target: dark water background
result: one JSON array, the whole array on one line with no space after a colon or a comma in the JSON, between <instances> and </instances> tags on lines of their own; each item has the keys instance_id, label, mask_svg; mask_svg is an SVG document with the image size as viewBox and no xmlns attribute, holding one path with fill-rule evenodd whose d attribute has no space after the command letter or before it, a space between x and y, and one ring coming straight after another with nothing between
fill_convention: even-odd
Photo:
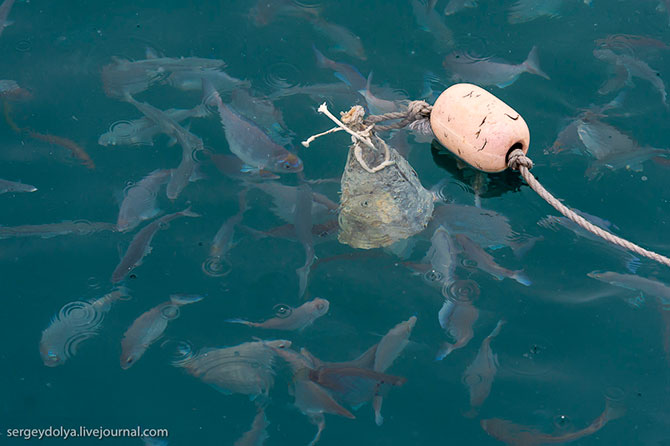
<instances>
[{"instance_id":1,"label":"dark water background","mask_svg":"<svg viewBox=\"0 0 670 446\"><path fill-rule=\"evenodd\" d=\"M476 303L481 312L471 344L437 363L432 358L445 337L436 318L444 297L387 253L323 263L312 271L308 294L330 300L330 313L302 333L284 335L325 360L352 360L397 323L415 314L419 318L409 346L388 372L407 377L407 384L390 392L384 404L385 425L376 427L369 404L356 411L356 421L328 415L321 445L500 444L481 429L479 418L501 417L554 433L584 428L604 410L604 394L614 388L624 392L627 415L575 444L670 445L669 381L660 310L652 298L638 308L617 297L582 303L576 298L610 286L585 276L594 269L624 272L619 256L564 229L554 232L537 226L537 220L554 212L527 187L482 199L482 206L506 215L516 232L545 237L520 261L505 249L495 254L500 263L513 269L523 268L534 283L528 289L510 280L498 281L481 272L472 273L482 292ZM251 22L249 2L145 1L33 1L16 3L10 16L14 23L0 36L0 78L13 79L33 91L34 99L14 105L15 119L23 125L71 138L86 148L98 168L87 170L64 149L25 138L0 121L0 177L37 185L39 192L0 195L0 225L9 226L58 222L64 220L115 221L124 188L154 169L176 167L182 153L160 136L153 147L99 147L96 140L115 121L140 117L133 106L104 96L99 70L115 56L141 60L148 46L170 57L195 56L226 60L228 74L250 80L256 90L268 94L276 90L273 79L285 78L289 85L336 81L331 72L315 66L311 45L315 42L330 58L355 64L364 75L374 69L374 80L416 98L421 94L424 73L432 70L447 86L451 83L429 33L418 28L408 1L323 2L323 16L360 36L369 57L365 62L328 50L330 43L297 18L281 18L260 29ZM51 317L67 302L98 297L110 291L109 277L132 235L107 232L81 236L0 240L1 327L0 424L2 428L47 426L169 427L171 445L231 444L248 428L256 409L245 395L222 395L169 363L172 352L156 343L134 367L126 371L119 368L120 338L135 317L176 292L208 294L204 301L183 309L181 317L169 326L164 339L189 341L194 347L235 345L266 333L222 321L233 316L261 321L278 302L298 306L296 269L305 261L301 244L279 239L255 240L241 232L230 256L234 273L220 279L207 276L200 270L214 233L225 219L237 212L238 183L211 171L208 179L190 184L173 205L163 196L160 203L167 212L182 210L188 201L203 218L178 220L156 235L152 251L129 284L133 299L118 303L106 317L100 336L81 345L79 353L61 368L44 367L37 347ZM525 74L507 89L489 88L523 115L531 130L534 172L547 188L573 206L616 223L622 236L668 253L668 167L646 162L644 172L608 171L593 182L583 175L591 160L581 155L545 153L564 123L580 107L609 101L596 92L607 76L606 65L593 57L594 40L618 33L643 35L670 42L668 19L654 1L593 1L592 8L569 0L561 17L511 25L505 20L509 2L482 1L480 7L445 18L461 49L520 63L537 44L542 67L552 81ZM293 96L278 101L309 179L338 177L343 169L348 138L336 134L304 150L297 142L330 126L307 96ZM607 120L644 145L669 148L668 113L649 84L637 79L624 104L632 116ZM268 445L307 444L315 429L292 404L287 370L279 368L267 413L270 423ZM499 372L478 419L463 418L470 405L461 374L500 318L508 322L491 346L501 362ZM409 160L426 187L456 176L439 165L454 163L413 140ZM158 86L138 96L159 108L191 107L200 101L200 94ZM244 224L264 230L282 223L269 210L271 198L253 190ZM228 153L226 141L217 119L194 120L191 128L213 152ZM355 251L333 240L315 248L319 259ZM670 76L670 54L660 51L647 61L665 78ZM638 274L663 281L670 278L667 269L644 261ZM472 195L449 181L444 192L463 204L472 204ZM339 185L314 187L337 202ZM412 258L419 261L429 245L421 241ZM283 184L297 185L295 176L282 176ZM331 110L348 109L349 103L331 103ZM568 417L567 427L554 423L562 415ZM634 297L639 293L622 291L621 297ZM121 443L140 444L140 440L115 440Z\"/></svg>"}]
</instances>

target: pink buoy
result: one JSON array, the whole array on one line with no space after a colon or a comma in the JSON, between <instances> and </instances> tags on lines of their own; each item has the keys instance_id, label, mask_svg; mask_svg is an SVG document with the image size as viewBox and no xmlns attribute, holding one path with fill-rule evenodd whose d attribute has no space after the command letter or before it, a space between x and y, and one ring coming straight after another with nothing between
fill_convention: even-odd
<instances>
[{"instance_id":1,"label":"pink buoy","mask_svg":"<svg viewBox=\"0 0 670 446\"><path fill-rule=\"evenodd\" d=\"M430 116L430 124L436 138L444 146L461 159L477 169L487 172L500 172L508 168L507 157L513 149L520 149L526 154L528 150L530 138L528 126L520 114L489 92L473 84L462 83L451 86L440 95L433 106Z\"/></svg>"}]
</instances>

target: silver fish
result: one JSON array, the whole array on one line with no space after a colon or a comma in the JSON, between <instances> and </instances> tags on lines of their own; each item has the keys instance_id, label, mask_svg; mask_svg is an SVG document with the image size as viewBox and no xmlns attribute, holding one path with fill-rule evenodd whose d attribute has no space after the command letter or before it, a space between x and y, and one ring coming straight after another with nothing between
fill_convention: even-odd
<instances>
[{"instance_id":1,"label":"silver fish","mask_svg":"<svg viewBox=\"0 0 670 446\"><path fill-rule=\"evenodd\" d=\"M76 354L81 343L97 335L105 315L111 308L111 304L125 296L125 290L116 290L100 298L88 302L76 301L66 304L52 319L50 324L42 333L40 344L40 353L44 364L49 367L54 367L62 365L69 359Z\"/></svg>"},{"instance_id":2,"label":"silver fish","mask_svg":"<svg viewBox=\"0 0 670 446\"><path fill-rule=\"evenodd\" d=\"M45 239L63 235L75 234L78 235L87 235L101 231L116 231L116 225L111 223L101 222L91 222L84 220L78 220L76 221L64 221L59 223L35 225L26 225L10 227L4 227L0 226L0 239L30 237L39 237Z\"/></svg>"},{"instance_id":3,"label":"silver fish","mask_svg":"<svg viewBox=\"0 0 670 446\"><path fill-rule=\"evenodd\" d=\"M295 95L306 95L316 101L322 101L325 99L331 100L335 102L350 103L360 98L359 94L346 84L339 82L338 83L303 85L298 85L291 87L279 89L268 96L269 98L274 100Z\"/></svg>"},{"instance_id":4,"label":"silver fish","mask_svg":"<svg viewBox=\"0 0 670 446\"><path fill-rule=\"evenodd\" d=\"M216 106L223 126L230 151L240 158L245 163L251 166L275 172L300 172L303 168L302 161L295 155L273 141L255 124L237 113L223 103L218 93L209 83L203 82L207 96L212 104Z\"/></svg>"},{"instance_id":5,"label":"silver fish","mask_svg":"<svg viewBox=\"0 0 670 446\"><path fill-rule=\"evenodd\" d=\"M274 181L272 182L253 183L253 186L272 196L274 205L271 210L275 215L288 223L295 225L296 223L295 219L299 192L297 187L284 185ZM312 222L316 223L331 219L333 212L338 209L338 205L330 200L326 197L313 192L312 215Z\"/></svg>"},{"instance_id":6,"label":"silver fish","mask_svg":"<svg viewBox=\"0 0 670 446\"><path fill-rule=\"evenodd\" d=\"M598 59L611 64L616 73L616 77L606 82L599 91L602 94L621 88L626 84L632 84L632 78L639 78L648 81L659 93L665 107L668 108L667 95L665 84L658 71L654 70L645 62L627 54L617 54L609 49L595 49L593 52L594 56Z\"/></svg>"},{"instance_id":7,"label":"silver fish","mask_svg":"<svg viewBox=\"0 0 670 446\"><path fill-rule=\"evenodd\" d=\"M152 120L146 117L131 121L122 121L112 126L109 131L101 135L98 140L98 144L104 146L133 145L144 145L153 146L155 136L163 132L162 128ZM194 117L201 118L209 115L209 112L204 104L200 104L192 109L168 109L163 112L171 119L178 123Z\"/></svg>"},{"instance_id":8,"label":"silver fish","mask_svg":"<svg viewBox=\"0 0 670 446\"><path fill-rule=\"evenodd\" d=\"M213 239L211 244L209 257L203 263L202 268L205 274L215 277L221 277L231 273L231 266L227 256L228 251L233 247L233 240L236 226L241 222L247 209L246 198L246 188L239 192L239 212L229 218L220 226Z\"/></svg>"},{"instance_id":9,"label":"silver fish","mask_svg":"<svg viewBox=\"0 0 670 446\"><path fill-rule=\"evenodd\" d=\"M246 117L259 127L274 141L284 146L292 144L292 138L293 134L287 127L280 109L276 108L270 100L252 95L251 91L246 89L238 88L231 92L231 101L230 106L240 114Z\"/></svg>"},{"instance_id":10,"label":"silver fish","mask_svg":"<svg viewBox=\"0 0 670 446\"><path fill-rule=\"evenodd\" d=\"M382 114L400 111L407 102L406 100L389 100L380 98L374 95L371 91L372 71L368 77L365 88L359 90L359 92L365 99L369 110L371 114Z\"/></svg>"},{"instance_id":11,"label":"silver fish","mask_svg":"<svg viewBox=\"0 0 670 446\"><path fill-rule=\"evenodd\" d=\"M462 301L446 298L438 314L438 320L440 325L447 335L455 341L452 343L445 341L436 356L436 360L442 360L454 350L465 347L473 337L473 326L479 315L479 310L473 305L471 301Z\"/></svg>"},{"instance_id":12,"label":"silver fish","mask_svg":"<svg viewBox=\"0 0 670 446\"><path fill-rule=\"evenodd\" d=\"M225 175L231 178L246 181L254 181L280 179L280 177L268 171L261 169L250 169L236 155L220 154L211 154L210 159L218 170Z\"/></svg>"},{"instance_id":13,"label":"silver fish","mask_svg":"<svg viewBox=\"0 0 670 446\"><path fill-rule=\"evenodd\" d=\"M174 365L185 369L188 373L206 383L222 393L227 394L237 393L248 395L253 398L261 396L267 396L274 383L274 377L275 373L273 369L277 350L282 351L290 347L291 342L286 340L246 342L236 346L224 348L204 348L192 356L174 363Z\"/></svg>"},{"instance_id":14,"label":"silver fish","mask_svg":"<svg viewBox=\"0 0 670 446\"><path fill-rule=\"evenodd\" d=\"M434 8L436 1L431 1L426 4L423 0L412 0L411 5L416 22L420 28L427 32L431 33L434 39L434 44L437 51L443 53L450 51L454 48L454 34L446 25L442 16Z\"/></svg>"},{"instance_id":15,"label":"silver fish","mask_svg":"<svg viewBox=\"0 0 670 446\"><path fill-rule=\"evenodd\" d=\"M205 297L196 295L172 295L168 301L161 304L144 313L137 318L126 331L121 342L122 352L120 359L120 365L123 370L128 369L140 359L151 344L161 337L169 322L179 317L181 306L201 301Z\"/></svg>"},{"instance_id":16,"label":"silver fish","mask_svg":"<svg viewBox=\"0 0 670 446\"><path fill-rule=\"evenodd\" d=\"M670 151L665 149L659 149L651 147L641 147L631 152L623 153L615 153L605 158L592 162L584 175L591 180L599 178L602 174L602 169L607 168L614 171L622 169L630 170L636 172L643 172L643 163L651 159L666 158L670 158Z\"/></svg>"},{"instance_id":17,"label":"silver fish","mask_svg":"<svg viewBox=\"0 0 670 446\"><path fill-rule=\"evenodd\" d=\"M315 320L325 315L329 309L329 301L321 298L316 298L311 301L307 302L296 308L290 308L284 309L280 315L260 323L252 322L240 319L227 319L226 322L243 324L248 326L267 329L294 331L301 331L313 324Z\"/></svg>"},{"instance_id":18,"label":"silver fish","mask_svg":"<svg viewBox=\"0 0 670 446\"><path fill-rule=\"evenodd\" d=\"M614 286L640 292L657 298L661 305L670 305L670 286L656 280L645 278L637 275L629 274L622 274L614 272L593 271L587 274L590 277Z\"/></svg>"},{"instance_id":19,"label":"silver fish","mask_svg":"<svg viewBox=\"0 0 670 446\"><path fill-rule=\"evenodd\" d=\"M305 261L304 265L296 270L299 280L299 290L298 297L304 296L307 288L310 270L315 259L314 242L312 235L313 220L312 219L313 195L312 191L308 184L304 183L299 186L297 190L296 203L294 221L295 232L299 241L303 246L305 253Z\"/></svg>"},{"instance_id":20,"label":"silver fish","mask_svg":"<svg viewBox=\"0 0 670 446\"><path fill-rule=\"evenodd\" d=\"M192 212L189 207L182 211L166 215L157 219L143 227L133 238L124 256L113 272L111 280L113 283L117 283L124 279L127 274L136 267L141 264L142 258L151 251L151 242L157 231L166 224L177 218L184 217L200 217L200 215Z\"/></svg>"},{"instance_id":21,"label":"silver fish","mask_svg":"<svg viewBox=\"0 0 670 446\"><path fill-rule=\"evenodd\" d=\"M148 118L155 122L166 134L172 136L178 141L182 148L182 160L177 168L172 171L166 190L167 197L172 200L176 199L195 173L196 163L194 156L195 152L204 150L204 144L202 139L188 131L162 111L145 102L138 102L129 94L125 94L124 99L133 105Z\"/></svg>"},{"instance_id":22,"label":"silver fish","mask_svg":"<svg viewBox=\"0 0 670 446\"><path fill-rule=\"evenodd\" d=\"M449 0L449 1L444 10L444 15L452 15L463 10L467 8L474 8L478 6L477 0Z\"/></svg>"},{"instance_id":23,"label":"silver fish","mask_svg":"<svg viewBox=\"0 0 670 446\"><path fill-rule=\"evenodd\" d=\"M409 343L409 338L417 320L416 316L412 316L406 321L400 323L387 332L377 345L375 352L373 370L379 372L385 372L393 363L404 350ZM383 402L383 395L376 394L373 398L372 404L375 416L375 423L380 427L383 423L383 417L381 414L381 409Z\"/></svg>"},{"instance_id":24,"label":"silver fish","mask_svg":"<svg viewBox=\"0 0 670 446\"><path fill-rule=\"evenodd\" d=\"M459 81L470 82L482 86L496 85L500 88L504 88L514 83L522 73L526 72L540 76L546 79L550 79L548 75L541 70L539 66L539 59L537 53L537 47L533 47L528 55L527 59L520 64L516 65L509 64L504 61L492 58L486 59L476 59L462 52L455 52L450 54L444 59L443 64L446 70L452 74L451 79L454 81Z\"/></svg>"},{"instance_id":25,"label":"silver fish","mask_svg":"<svg viewBox=\"0 0 670 446\"><path fill-rule=\"evenodd\" d=\"M458 249L454 243L451 234L443 226L439 226L435 231L431 239L431 245L424 259L424 263L429 263L432 269L429 273L435 275L435 281L445 286L454 281L453 275L456 265Z\"/></svg>"},{"instance_id":26,"label":"silver fish","mask_svg":"<svg viewBox=\"0 0 670 446\"><path fill-rule=\"evenodd\" d=\"M501 280L506 277L512 279L525 286L530 286L532 283L522 270L513 271L505 268L496 263L493 257L482 248L466 236L462 234L455 234L454 238L461 247L465 255L476 263L477 268L491 275L497 279Z\"/></svg>"},{"instance_id":27,"label":"silver fish","mask_svg":"<svg viewBox=\"0 0 670 446\"><path fill-rule=\"evenodd\" d=\"M171 174L171 170L154 170L127 190L121 204L116 226L118 231L128 231L133 229L139 225L142 221L153 218L158 214L159 210L156 206L156 200L160 187L167 182Z\"/></svg>"},{"instance_id":28,"label":"silver fish","mask_svg":"<svg viewBox=\"0 0 670 446\"><path fill-rule=\"evenodd\" d=\"M182 71L188 71L221 68L226 64L221 60L198 58L193 57L185 58L149 58L144 60L132 61L120 58L114 57L111 63L102 67L102 77L105 93L111 97L123 98L128 94L135 94L146 90L152 85L163 80L171 73Z\"/></svg>"},{"instance_id":29,"label":"silver fish","mask_svg":"<svg viewBox=\"0 0 670 446\"><path fill-rule=\"evenodd\" d=\"M0 7L0 35L1 35L5 27L10 26L11 22L7 20L7 18L14 4L15 0L5 0Z\"/></svg>"},{"instance_id":30,"label":"silver fish","mask_svg":"<svg viewBox=\"0 0 670 446\"><path fill-rule=\"evenodd\" d=\"M0 98L4 99L13 100L28 99L33 96L29 91L19 86L17 82L13 80L0 79ZM1 33L1 27L0 30Z\"/></svg>"},{"instance_id":31,"label":"silver fish","mask_svg":"<svg viewBox=\"0 0 670 446\"><path fill-rule=\"evenodd\" d=\"M329 22L317 16L316 18L309 20L315 30L330 40L336 45L332 49L336 51L341 51L353 57L363 60L368 59L360 38L349 30L343 26Z\"/></svg>"},{"instance_id":32,"label":"silver fish","mask_svg":"<svg viewBox=\"0 0 670 446\"><path fill-rule=\"evenodd\" d=\"M262 446L269 437L267 430L269 422L265 414L265 409L260 409L257 413L252 423L250 430L244 433L243 436L236 441L233 446Z\"/></svg>"},{"instance_id":33,"label":"silver fish","mask_svg":"<svg viewBox=\"0 0 670 446\"><path fill-rule=\"evenodd\" d=\"M498 364L497 355L492 352L490 344L492 339L498 335L505 321L500 320L493 331L484 339L478 352L473 362L465 370L462 377L463 382L467 385L470 395L470 402L471 410L468 416L474 416L480 406L484 403L490 392L493 381L497 372Z\"/></svg>"},{"instance_id":34,"label":"silver fish","mask_svg":"<svg viewBox=\"0 0 670 446\"><path fill-rule=\"evenodd\" d=\"M560 17L560 12L566 0L517 0L510 8L508 14L508 22L512 24L525 23L541 17L553 18Z\"/></svg>"},{"instance_id":35,"label":"silver fish","mask_svg":"<svg viewBox=\"0 0 670 446\"><path fill-rule=\"evenodd\" d=\"M353 90L357 91L366 88L366 78L353 66L349 64L334 61L326 57L317 49L315 45L312 45L313 50L319 67L329 69L333 71L335 76Z\"/></svg>"},{"instance_id":36,"label":"silver fish","mask_svg":"<svg viewBox=\"0 0 670 446\"><path fill-rule=\"evenodd\" d=\"M249 81L237 79L216 68L199 69L181 71L176 71L170 74L165 81L169 85L184 91L200 90L204 79L211 83L217 91L232 91L238 88L247 88L251 85Z\"/></svg>"},{"instance_id":37,"label":"silver fish","mask_svg":"<svg viewBox=\"0 0 670 446\"><path fill-rule=\"evenodd\" d=\"M38 190L35 186L28 184L1 179L0 180L0 195L9 192L34 192Z\"/></svg>"}]
</instances>

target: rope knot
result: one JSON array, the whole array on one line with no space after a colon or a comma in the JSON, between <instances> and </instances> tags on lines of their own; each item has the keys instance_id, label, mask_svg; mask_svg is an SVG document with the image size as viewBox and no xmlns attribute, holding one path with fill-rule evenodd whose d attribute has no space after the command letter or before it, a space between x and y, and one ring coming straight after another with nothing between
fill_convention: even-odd
<instances>
[{"instance_id":1,"label":"rope knot","mask_svg":"<svg viewBox=\"0 0 670 446\"><path fill-rule=\"evenodd\" d=\"M533 168L533 163L531 159L527 157L525 153L520 149L515 149L509 154L508 159L508 167L515 170L520 170L521 165L522 166L529 170Z\"/></svg>"},{"instance_id":2,"label":"rope knot","mask_svg":"<svg viewBox=\"0 0 670 446\"><path fill-rule=\"evenodd\" d=\"M424 119L429 118L433 107L426 102L422 100L418 101L411 101L408 105L406 112L407 116L404 120L409 122L418 121Z\"/></svg>"}]
</instances>

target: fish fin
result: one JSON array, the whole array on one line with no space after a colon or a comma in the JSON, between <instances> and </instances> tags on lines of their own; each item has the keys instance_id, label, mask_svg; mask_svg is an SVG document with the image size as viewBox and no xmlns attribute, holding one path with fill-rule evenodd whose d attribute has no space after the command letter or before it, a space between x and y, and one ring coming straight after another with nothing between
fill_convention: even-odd
<instances>
[{"instance_id":1,"label":"fish fin","mask_svg":"<svg viewBox=\"0 0 670 446\"><path fill-rule=\"evenodd\" d=\"M526 255L528 251L534 247L537 242L545 240L543 236L536 236L538 237L533 237L512 246L513 252L516 258L520 259ZM491 249L497 249L495 246Z\"/></svg>"},{"instance_id":2,"label":"fish fin","mask_svg":"<svg viewBox=\"0 0 670 446\"><path fill-rule=\"evenodd\" d=\"M201 166L198 162L194 167L192 172L189 178L189 182L196 182L200 180L207 179L208 177L203 171Z\"/></svg>"},{"instance_id":3,"label":"fish fin","mask_svg":"<svg viewBox=\"0 0 670 446\"><path fill-rule=\"evenodd\" d=\"M317 66L321 68L327 68L327 58L319 51L314 43L313 42L312 46L316 59Z\"/></svg>"},{"instance_id":4,"label":"fish fin","mask_svg":"<svg viewBox=\"0 0 670 446\"><path fill-rule=\"evenodd\" d=\"M608 398L606 401L606 407L603 413L603 424L608 422L622 417L625 415L626 409L622 401Z\"/></svg>"},{"instance_id":5,"label":"fish fin","mask_svg":"<svg viewBox=\"0 0 670 446\"><path fill-rule=\"evenodd\" d=\"M310 361L315 369L317 369L324 366L324 363L305 348L301 348L300 353L302 355Z\"/></svg>"},{"instance_id":6,"label":"fish fin","mask_svg":"<svg viewBox=\"0 0 670 446\"><path fill-rule=\"evenodd\" d=\"M225 319L224 322L230 323L234 323L241 324L249 326L253 326L253 323L249 321L244 320L237 318L233 318L229 319Z\"/></svg>"},{"instance_id":7,"label":"fish fin","mask_svg":"<svg viewBox=\"0 0 670 446\"><path fill-rule=\"evenodd\" d=\"M145 57L148 59L157 59L161 57L158 52L155 48L147 47L145 49Z\"/></svg>"},{"instance_id":8,"label":"fish fin","mask_svg":"<svg viewBox=\"0 0 670 446\"><path fill-rule=\"evenodd\" d=\"M625 84L630 81L630 75L628 71L623 64L616 64L614 67L614 76L608 79L599 87L598 92L599 94L604 95L614 91L619 90L624 87Z\"/></svg>"},{"instance_id":9,"label":"fish fin","mask_svg":"<svg viewBox=\"0 0 670 446\"><path fill-rule=\"evenodd\" d=\"M260 169L257 167L246 164L243 164L241 168L240 167L240 172L247 173L256 172L260 172Z\"/></svg>"},{"instance_id":10,"label":"fish fin","mask_svg":"<svg viewBox=\"0 0 670 446\"><path fill-rule=\"evenodd\" d=\"M441 347L438 351L435 358L436 361L440 361L442 360L451 353L454 349L454 345L449 343L445 342L444 342Z\"/></svg>"},{"instance_id":11,"label":"fish fin","mask_svg":"<svg viewBox=\"0 0 670 446\"><path fill-rule=\"evenodd\" d=\"M5 28L10 26L14 24L14 21L10 20L5 20L5 21L2 28Z\"/></svg>"},{"instance_id":12,"label":"fish fin","mask_svg":"<svg viewBox=\"0 0 670 446\"><path fill-rule=\"evenodd\" d=\"M636 274L638 270L641 265L641 259L638 257L631 254L627 254L627 258L624 263L626 268L630 273L635 274Z\"/></svg>"},{"instance_id":13,"label":"fish fin","mask_svg":"<svg viewBox=\"0 0 670 446\"><path fill-rule=\"evenodd\" d=\"M539 58L537 52L537 48L538 47L534 46L530 51L526 60L523 64L527 72L538 75L548 80L551 78L540 68L539 62Z\"/></svg>"},{"instance_id":14,"label":"fish fin","mask_svg":"<svg viewBox=\"0 0 670 446\"><path fill-rule=\"evenodd\" d=\"M339 72L335 72L334 75L337 79L343 82L348 86L351 87L351 83L349 81L343 74Z\"/></svg>"},{"instance_id":15,"label":"fish fin","mask_svg":"<svg viewBox=\"0 0 670 446\"><path fill-rule=\"evenodd\" d=\"M526 286L531 286L532 282L523 270L518 270L510 277L519 283Z\"/></svg>"},{"instance_id":16,"label":"fish fin","mask_svg":"<svg viewBox=\"0 0 670 446\"><path fill-rule=\"evenodd\" d=\"M191 206L188 206L187 208L180 212L181 215L187 217L201 217L201 215L196 213L191 210Z\"/></svg>"},{"instance_id":17,"label":"fish fin","mask_svg":"<svg viewBox=\"0 0 670 446\"><path fill-rule=\"evenodd\" d=\"M381 426L383 424L384 418L381 414L381 409L383 401L383 397L380 395L375 395L373 398L373 402L372 402L374 413L375 419L375 423L377 426Z\"/></svg>"},{"instance_id":18,"label":"fish fin","mask_svg":"<svg viewBox=\"0 0 670 446\"><path fill-rule=\"evenodd\" d=\"M505 88L509 86L515 82L517 78L518 77L514 77L512 80L495 84L498 88Z\"/></svg>"},{"instance_id":19,"label":"fish fin","mask_svg":"<svg viewBox=\"0 0 670 446\"><path fill-rule=\"evenodd\" d=\"M488 338L493 338L499 335L500 331L502 327L506 322L506 320L502 319L500 320L499 320L496 326L493 331L489 334Z\"/></svg>"},{"instance_id":20,"label":"fish fin","mask_svg":"<svg viewBox=\"0 0 670 446\"><path fill-rule=\"evenodd\" d=\"M174 294L170 296L171 302L176 305L185 305L195 303L201 301L206 297L203 295L198 295L192 294L194 295L184 294Z\"/></svg>"},{"instance_id":21,"label":"fish fin","mask_svg":"<svg viewBox=\"0 0 670 446\"><path fill-rule=\"evenodd\" d=\"M312 423L317 426L317 432L312 440L307 446L314 446L318 442L325 427L325 417L320 413L318 414L309 414L309 418Z\"/></svg>"},{"instance_id":22,"label":"fish fin","mask_svg":"<svg viewBox=\"0 0 670 446\"><path fill-rule=\"evenodd\" d=\"M168 141L167 144L168 147L171 147L177 144L178 141L177 140L174 136L170 136Z\"/></svg>"}]
</instances>

